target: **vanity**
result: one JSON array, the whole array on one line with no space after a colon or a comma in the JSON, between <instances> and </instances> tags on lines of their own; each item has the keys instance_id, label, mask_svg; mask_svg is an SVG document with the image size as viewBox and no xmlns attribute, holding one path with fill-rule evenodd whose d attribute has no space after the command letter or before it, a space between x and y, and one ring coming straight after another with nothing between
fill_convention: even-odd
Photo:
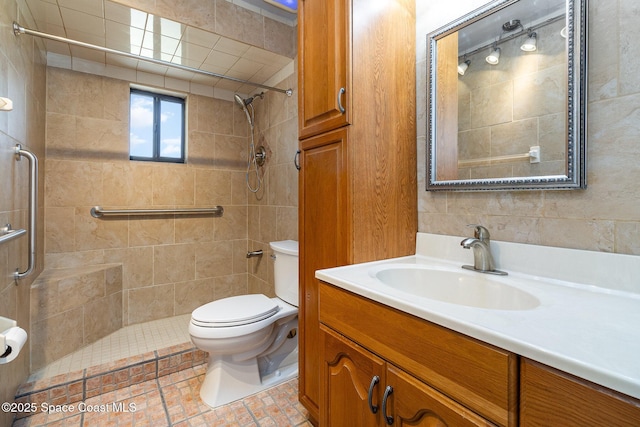
<instances>
[{"instance_id":1,"label":"vanity","mask_svg":"<svg viewBox=\"0 0 640 427\"><path fill-rule=\"evenodd\" d=\"M508 272L508 276L494 276L461 269L473 259L471 253L460 248L461 237L417 233L416 255L317 271L322 358L320 409L320 426L363 425L461 426L488 425L515 426L640 426L640 338L640 292L637 287L640 257L493 241L491 245L497 266Z\"/></svg>"}]
</instances>

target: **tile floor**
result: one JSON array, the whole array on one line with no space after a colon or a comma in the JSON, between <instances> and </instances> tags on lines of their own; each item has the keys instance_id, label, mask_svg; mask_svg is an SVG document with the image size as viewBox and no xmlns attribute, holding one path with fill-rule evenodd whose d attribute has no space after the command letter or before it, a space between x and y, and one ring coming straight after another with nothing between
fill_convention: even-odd
<instances>
[{"instance_id":1,"label":"tile floor","mask_svg":"<svg viewBox=\"0 0 640 427\"><path fill-rule=\"evenodd\" d=\"M199 366L129 387L100 395L72 405L75 409L75 413L43 412L15 421L13 427L40 426L52 427L83 426L99 427L106 426L149 426L156 427L173 426L177 427L234 426L242 427L249 426L295 426L312 427L307 420L307 412L297 399L297 379L290 380L277 386L233 403L212 409L202 402L199 397L199 388L204 378L206 365ZM94 411L77 412L83 407Z\"/></svg>"},{"instance_id":2,"label":"tile floor","mask_svg":"<svg viewBox=\"0 0 640 427\"><path fill-rule=\"evenodd\" d=\"M29 381L33 381L73 372L94 366L114 362L118 360L189 342L188 326L191 314L177 316L144 323L127 326L87 346L56 361L37 371L30 376Z\"/></svg>"},{"instance_id":3,"label":"tile floor","mask_svg":"<svg viewBox=\"0 0 640 427\"><path fill-rule=\"evenodd\" d=\"M227 405L212 409L202 402L199 396L199 390L206 371L206 365L202 364L165 375L69 404L65 407L75 412L42 411L28 417L18 419L13 423L13 427L34 426L99 426L178 426L183 427L194 426L312 426L307 420L307 412L297 399L297 380L291 380L257 394ZM142 324L129 326L53 363L31 375L29 381L44 382L80 371L86 373L95 366L113 363L145 353L154 352L158 354L169 348L181 347L190 342L187 327L190 315L184 315Z\"/></svg>"}]
</instances>

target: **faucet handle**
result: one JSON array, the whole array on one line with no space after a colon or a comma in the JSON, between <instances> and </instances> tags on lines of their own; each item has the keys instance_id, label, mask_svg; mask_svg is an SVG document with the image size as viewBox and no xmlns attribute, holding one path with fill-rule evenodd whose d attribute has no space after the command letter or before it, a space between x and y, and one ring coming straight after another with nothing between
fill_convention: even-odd
<instances>
[{"instance_id":1,"label":"faucet handle","mask_svg":"<svg viewBox=\"0 0 640 427\"><path fill-rule=\"evenodd\" d=\"M490 234L488 230L488 229L481 225L477 224L469 224L466 226L470 227L474 227L474 237L482 241L489 241L490 239Z\"/></svg>"}]
</instances>

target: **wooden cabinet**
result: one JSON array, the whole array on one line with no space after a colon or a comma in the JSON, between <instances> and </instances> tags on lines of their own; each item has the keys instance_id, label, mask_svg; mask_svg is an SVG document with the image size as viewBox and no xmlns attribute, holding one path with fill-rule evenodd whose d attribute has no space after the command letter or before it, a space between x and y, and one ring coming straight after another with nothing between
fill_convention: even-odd
<instances>
[{"instance_id":1,"label":"wooden cabinet","mask_svg":"<svg viewBox=\"0 0 640 427\"><path fill-rule=\"evenodd\" d=\"M360 426L387 426L385 425L424 427L464 427L493 425L423 382L328 328L321 325L324 354L323 379L323 389L320 424L327 427Z\"/></svg>"},{"instance_id":2,"label":"wooden cabinet","mask_svg":"<svg viewBox=\"0 0 640 427\"><path fill-rule=\"evenodd\" d=\"M322 282L319 283L319 314L321 323L324 355L320 421L322 426L373 425L384 425L384 415L373 423L357 424L340 405L358 408L358 420L365 419L368 402L368 389L373 375L380 376L380 383L374 387L373 403L381 408L386 387L390 385L394 389L388 400L387 413L395 418L394 425L427 425L431 426L486 425L517 426L518 357L514 354L486 344ZM369 414L376 417L380 414Z\"/></svg>"},{"instance_id":3,"label":"wooden cabinet","mask_svg":"<svg viewBox=\"0 0 640 427\"><path fill-rule=\"evenodd\" d=\"M315 271L323 268L347 264L349 259L347 252L348 220L345 214L348 208L346 157L346 128L303 140L300 161L300 205L299 232L300 282L299 327L299 388L300 400L310 411L313 419L317 419L317 405L319 389L319 356L321 352L318 322L318 282L315 278Z\"/></svg>"},{"instance_id":4,"label":"wooden cabinet","mask_svg":"<svg viewBox=\"0 0 640 427\"><path fill-rule=\"evenodd\" d=\"M298 13L299 27L298 71L299 75L299 131L300 139L343 126L349 123L351 90L350 79L351 75L350 60L350 0L300 0Z\"/></svg>"},{"instance_id":5,"label":"wooden cabinet","mask_svg":"<svg viewBox=\"0 0 640 427\"><path fill-rule=\"evenodd\" d=\"M319 341L317 269L413 254L417 229L417 184L415 111L415 0L391 0L380 3L373 12L370 0L300 0L298 17L299 129L301 166L299 188L300 290L300 400L309 411L312 421L317 420L320 392L321 352Z\"/></svg>"},{"instance_id":6,"label":"wooden cabinet","mask_svg":"<svg viewBox=\"0 0 640 427\"><path fill-rule=\"evenodd\" d=\"M526 427L532 426L593 427L605 426L610 427L635 427L640 426L640 400L618 393L538 363L523 358L521 364L520 415L520 425Z\"/></svg>"}]
</instances>

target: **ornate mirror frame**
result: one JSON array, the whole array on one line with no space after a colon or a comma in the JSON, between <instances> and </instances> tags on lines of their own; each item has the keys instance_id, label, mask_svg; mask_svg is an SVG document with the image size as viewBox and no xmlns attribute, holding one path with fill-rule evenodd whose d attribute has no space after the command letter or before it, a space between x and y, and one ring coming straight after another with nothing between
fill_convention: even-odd
<instances>
[{"instance_id":1,"label":"ornate mirror frame","mask_svg":"<svg viewBox=\"0 0 640 427\"><path fill-rule=\"evenodd\" d=\"M587 52L587 0L566 0L566 25L567 33L566 42L567 64L566 133L567 139L565 160L566 174L556 175L489 178L485 179L438 179L436 175L438 157L437 146L437 113L438 109L436 92L438 80L438 58L437 41L498 11L515 3L529 0L495 0L427 35L427 148L426 153L427 191L476 191L497 190L586 189L586 140Z\"/></svg>"}]
</instances>

